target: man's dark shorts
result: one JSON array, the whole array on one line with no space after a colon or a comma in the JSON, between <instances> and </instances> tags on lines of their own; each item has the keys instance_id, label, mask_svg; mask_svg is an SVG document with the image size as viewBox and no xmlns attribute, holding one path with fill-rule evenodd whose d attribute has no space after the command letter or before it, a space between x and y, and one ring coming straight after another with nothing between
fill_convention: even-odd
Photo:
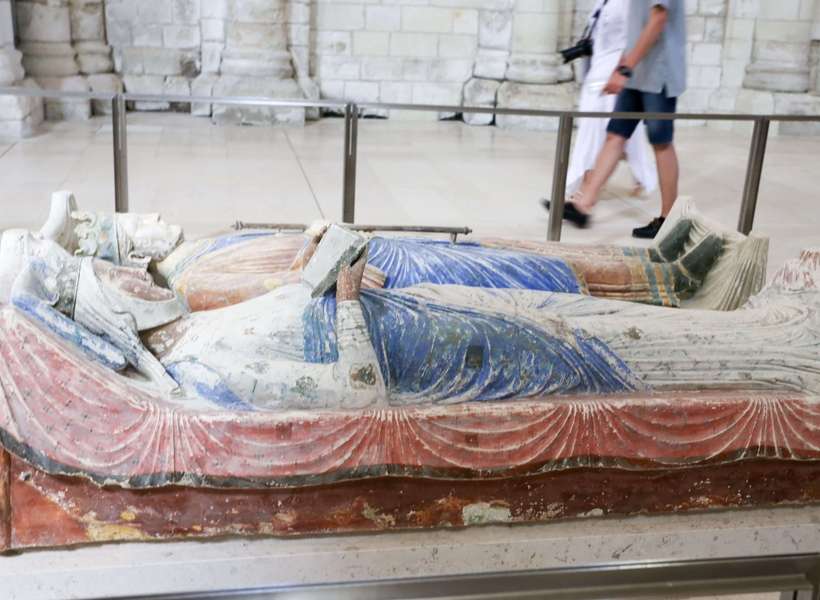
<instances>
[{"instance_id":1,"label":"man's dark shorts","mask_svg":"<svg viewBox=\"0 0 820 600\"><path fill-rule=\"evenodd\" d=\"M617 96L614 112L639 112L674 113L676 109L677 97L667 97L665 90L660 93L645 92L626 88ZM674 131L674 120L648 120L645 121L650 144L655 145L669 144L673 141ZM625 119L611 119L607 128L608 132L622 136L626 139L630 138L639 124L639 120Z\"/></svg>"}]
</instances>

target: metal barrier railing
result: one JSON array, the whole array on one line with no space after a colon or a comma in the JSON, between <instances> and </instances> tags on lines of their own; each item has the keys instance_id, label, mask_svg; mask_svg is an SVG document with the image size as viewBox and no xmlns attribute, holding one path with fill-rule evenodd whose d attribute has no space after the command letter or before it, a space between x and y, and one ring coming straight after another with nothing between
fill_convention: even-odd
<instances>
[{"instance_id":1,"label":"metal barrier railing","mask_svg":"<svg viewBox=\"0 0 820 600\"><path fill-rule=\"evenodd\" d=\"M256 106L276 108L308 108L333 109L343 113L345 121L343 147L342 221L355 223L356 179L358 144L358 123L360 112L365 109L487 114L531 117L558 118L559 122L553 171L551 206L547 236L549 241L560 241L565 200L565 189L574 120L578 118L626 118L660 120L745 121L754 123L740 211L738 219L738 230L747 235L753 227L770 126L770 122L820 122L820 115L734 114L695 113L589 112L563 110L513 109L508 108L388 103L359 103L337 100L280 100L267 98L154 95L120 93L65 92L19 87L0 87L0 95L24 96L63 100L96 100L112 102L113 145L115 180L115 212L128 211L128 179L126 101L161 102Z\"/></svg>"},{"instance_id":2,"label":"metal barrier railing","mask_svg":"<svg viewBox=\"0 0 820 600\"><path fill-rule=\"evenodd\" d=\"M820 554L797 554L793 555L683 560L666 560L631 562L620 562L530 570L373 580L301 585L287 584L276 586L134 596L122 600L199 600L225 598L253 600L280 600L298 598L304 600L348 600L373 599L394 600L414 598L461 600L494 600L501 598L512 600L552 599L571 600L602 598L690 597L758 593L780 593L781 600L820 600Z\"/></svg>"}]
</instances>

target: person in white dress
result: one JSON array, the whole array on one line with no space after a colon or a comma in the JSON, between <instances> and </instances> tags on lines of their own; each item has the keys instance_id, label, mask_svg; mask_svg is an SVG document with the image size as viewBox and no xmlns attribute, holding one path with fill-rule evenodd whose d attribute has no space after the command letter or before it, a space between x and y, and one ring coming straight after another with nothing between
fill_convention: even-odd
<instances>
[{"instance_id":1,"label":"person in white dress","mask_svg":"<svg viewBox=\"0 0 820 600\"><path fill-rule=\"evenodd\" d=\"M593 51L591 59L585 61L586 71L580 95L579 110L587 112L613 112L616 96L602 93L604 86L619 63L627 44L627 13L629 9L629 0L598 0L589 18L588 26L592 26L598 12L592 35ZM607 119L578 119L578 128L567 177L567 196L578 190L583 179L593 168L606 138ZM644 123L640 122L636 132L625 145L625 157L636 183L635 196L642 192L651 193L657 188L658 180L655 162L647 142Z\"/></svg>"}]
</instances>

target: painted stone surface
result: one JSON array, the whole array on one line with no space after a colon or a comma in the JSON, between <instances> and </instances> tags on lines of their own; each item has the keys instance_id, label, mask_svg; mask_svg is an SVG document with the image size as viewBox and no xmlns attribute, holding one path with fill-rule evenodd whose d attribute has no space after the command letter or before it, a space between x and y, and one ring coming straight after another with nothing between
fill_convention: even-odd
<instances>
[{"instance_id":1,"label":"painted stone surface","mask_svg":"<svg viewBox=\"0 0 820 600\"><path fill-rule=\"evenodd\" d=\"M462 244L372 236L361 258L338 271L335 289L315 299L300 274L312 260L328 225L318 225L302 237L245 231L181 245L181 232L155 216L84 216L69 192L54 195L51 218L38 234L15 229L3 233L0 251L0 444L0 549L87 541L246 533L308 533L528 521L569 516L814 501L820 498L820 251L806 250L761 290L766 241L737 235L703 219L691 203L681 202L650 249L567 246L496 240ZM643 503L625 489L648 490L662 480L668 487ZM60 526L45 532L45 514ZM215 500L227 506L203 512Z\"/></svg>"},{"instance_id":2,"label":"painted stone surface","mask_svg":"<svg viewBox=\"0 0 820 600\"><path fill-rule=\"evenodd\" d=\"M533 289L543 291L582 292L599 297L661 305L726 310L738 308L764 285L768 244L767 238L742 236L704 218L690 201L681 201L676 206L653 252L646 249L498 239L487 239L454 245L434 241L399 238L373 238L363 287L403 287L425 283L470 285L480 287ZM223 307L264 294L272 289L294 281L293 265L305 244L303 236L257 231L244 231L186 243L157 265L157 270L194 311ZM712 231L720 232L722 244L719 255L692 293L687 294L686 281L674 259L668 260L659 255L665 253L672 257L692 249ZM691 227L675 230L674 223L689 222Z\"/></svg>"}]
</instances>

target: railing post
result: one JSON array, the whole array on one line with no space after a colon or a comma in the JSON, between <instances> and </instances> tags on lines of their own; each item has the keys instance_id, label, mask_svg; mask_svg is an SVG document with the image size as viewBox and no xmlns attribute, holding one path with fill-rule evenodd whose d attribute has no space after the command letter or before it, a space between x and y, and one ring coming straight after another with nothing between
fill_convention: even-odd
<instances>
[{"instance_id":1,"label":"railing post","mask_svg":"<svg viewBox=\"0 0 820 600\"><path fill-rule=\"evenodd\" d=\"M750 233L753 227L763 166L767 144L770 120L766 118L755 119L752 136L739 218L738 231L746 235Z\"/></svg>"},{"instance_id":2,"label":"railing post","mask_svg":"<svg viewBox=\"0 0 820 600\"><path fill-rule=\"evenodd\" d=\"M565 191L571 144L573 121L572 115L564 114L560 118L556 146L553 177L552 191L550 202L548 233L547 241L560 241L565 201Z\"/></svg>"},{"instance_id":3,"label":"railing post","mask_svg":"<svg viewBox=\"0 0 820 600\"><path fill-rule=\"evenodd\" d=\"M115 195L115 213L125 213L129 211L128 185L127 146L127 129L125 100L123 94L116 94L112 100L113 155L114 163Z\"/></svg>"},{"instance_id":4,"label":"railing post","mask_svg":"<svg viewBox=\"0 0 820 600\"><path fill-rule=\"evenodd\" d=\"M342 221L346 223L355 223L356 172L358 115L358 106L354 103L348 103L345 107L345 125L344 156Z\"/></svg>"}]
</instances>

